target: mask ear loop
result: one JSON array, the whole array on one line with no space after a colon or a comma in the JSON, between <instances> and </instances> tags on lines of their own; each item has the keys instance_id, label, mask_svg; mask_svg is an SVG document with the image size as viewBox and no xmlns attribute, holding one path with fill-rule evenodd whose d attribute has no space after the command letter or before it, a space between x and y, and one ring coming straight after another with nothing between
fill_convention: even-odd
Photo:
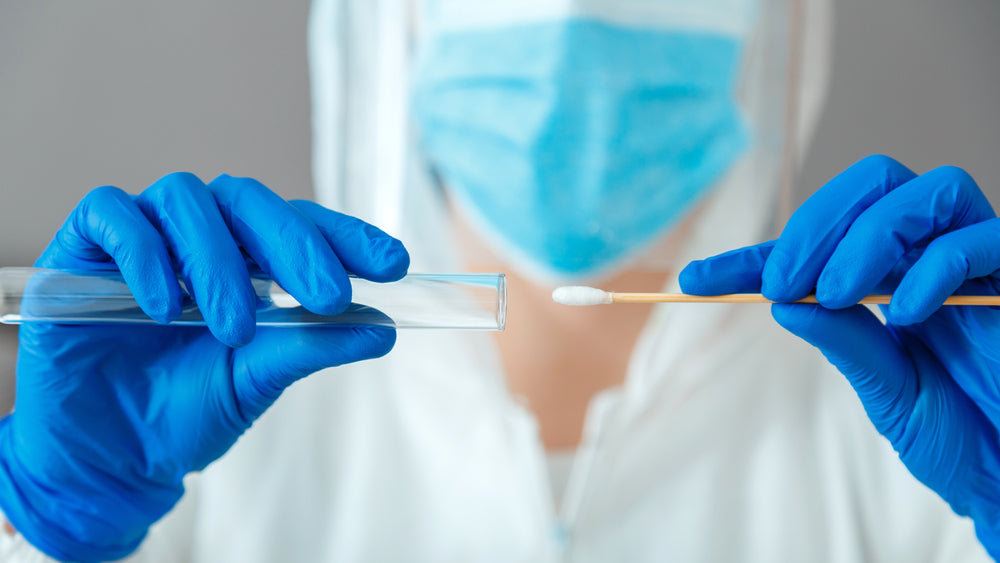
<instances>
[{"instance_id":1,"label":"mask ear loop","mask_svg":"<svg viewBox=\"0 0 1000 563\"><path fill-rule=\"evenodd\" d=\"M788 0L788 40L785 103L784 138L778 200L777 223L776 227L779 231L791 216L794 197L795 182L798 162L798 124L800 97L802 34L804 14L802 0Z\"/></svg>"}]
</instances>

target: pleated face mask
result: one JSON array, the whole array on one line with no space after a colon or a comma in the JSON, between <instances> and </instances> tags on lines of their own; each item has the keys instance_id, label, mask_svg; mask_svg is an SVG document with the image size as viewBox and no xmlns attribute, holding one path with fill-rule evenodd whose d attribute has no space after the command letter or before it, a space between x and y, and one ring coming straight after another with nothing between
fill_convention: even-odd
<instances>
[{"instance_id":1,"label":"pleated face mask","mask_svg":"<svg viewBox=\"0 0 1000 563\"><path fill-rule=\"evenodd\" d=\"M427 2L424 7L424 39L415 81L413 112L426 155L457 204L501 254L522 272L549 281L583 280L609 274L659 239L702 197L748 146L748 136L734 94L753 6L741 1L699 3L693 8L678 2L562 2L540 8L521 1L492 5L456 0Z\"/></svg>"}]
</instances>

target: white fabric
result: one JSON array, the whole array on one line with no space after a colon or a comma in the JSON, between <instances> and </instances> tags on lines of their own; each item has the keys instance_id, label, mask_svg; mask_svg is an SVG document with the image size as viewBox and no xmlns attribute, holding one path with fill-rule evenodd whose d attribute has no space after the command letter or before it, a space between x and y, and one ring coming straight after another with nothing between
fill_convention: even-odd
<instances>
[{"instance_id":1,"label":"white fabric","mask_svg":"<svg viewBox=\"0 0 1000 563\"><path fill-rule=\"evenodd\" d=\"M625 384L594 398L561 504L555 505L535 420L508 391L488 333L403 331L392 354L380 360L325 371L292 386L223 459L189 480L189 492L130 560L145 562L400 561L745 561L749 562L988 561L968 522L953 515L945 504L908 474L885 441L875 433L847 383L812 349L775 325L762 305L672 305L657 309L634 350ZM446 270L457 266L440 205L409 141L405 95L416 20L408 5L398 0L317 0L311 25L318 197L324 203L373 221L404 237L414 254L414 270ZM680 258L698 257L753 241L770 204L743 187L748 178L773 180L780 164L763 157L744 159L727 177ZM807 40L797 135L804 142L816 117L826 70L827 9L821 0L807 3ZM21 539L0 536L0 560L37 562L44 559ZM747 103L767 105L762 92L749 92ZM402 212L422 219L418 226Z\"/></svg>"},{"instance_id":2,"label":"white fabric","mask_svg":"<svg viewBox=\"0 0 1000 563\"><path fill-rule=\"evenodd\" d=\"M549 485L553 500L555 506L561 506L570 478L576 455L576 450L559 450L555 451L549 450L546 454L546 466Z\"/></svg>"},{"instance_id":3,"label":"white fabric","mask_svg":"<svg viewBox=\"0 0 1000 563\"><path fill-rule=\"evenodd\" d=\"M37 550L20 535L10 535L4 532L0 532L0 561L16 563L48 563L54 561Z\"/></svg>"},{"instance_id":4,"label":"white fabric","mask_svg":"<svg viewBox=\"0 0 1000 563\"><path fill-rule=\"evenodd\" d=\"M813 562L900 561L987 561L968 521L955 517L945 504L908 474L885 441L874 432L847 383L812 349L776 327L764 306L694 306L663 307L647 328L631 362L626 385L595 398L561 507L554 505L535 421L506 390L486 333L402 332L395 351L383 360L323 373L296 384L231 452L202 476L198 495L184 499L191 516L171 515L161 528L167 546L181 541L171 527L191 534L192 561L684 561ZM160 561L154 539L143 561Z\"/></svg>"},{"instance_id":5,"label":"white fabric","mask_svg":"<svg viewBox=\"0 0 1000 563\"><path fill-rule=\"evenodd\" d=\"M561 508L553 505L535 421L506 391L486 333L402 332L395 351L384 359L320 373L293 386L231 452L197 479L197 487L153 532L133 561L259 562L290 561L694 561L927 562L988 561L966 520L955 517L944 503L908 475L884 440L875 434L847 383L811 349L772 323L766 307L730 305L673 306L661 309L647 328L631 362L626 386L597 396L588 414L586 431Z\"/></svg>"}]
</instances>

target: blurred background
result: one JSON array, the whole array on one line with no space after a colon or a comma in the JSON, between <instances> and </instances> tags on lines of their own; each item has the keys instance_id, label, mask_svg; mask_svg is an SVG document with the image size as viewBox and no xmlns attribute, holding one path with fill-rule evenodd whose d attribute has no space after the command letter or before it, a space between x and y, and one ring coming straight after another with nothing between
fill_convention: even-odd
<instances>
[{"instance_id":1,"label":"blurred background","mask_svg":"<svg viewBox=\"0 0 1000 563\"><path fill-rule=\"evenodd\" d=\"M80 197L94 187L110 183L135 194L168 171L188 170L207 180L222 172L256 177L287 198L311 195L309 98L305 35L309 0L174 0L170 2L0 0L0 171L2 175L3 216L0 226L0 266L30 266ZM835 0L834 64L827 105L798 179L800 200L859 157L875 152L892 155L919 173L946 163L960 166L972 173L997 207L1000 202L1000 33L1000 3L995 0ZM17 328L2 327L0 331L0 410L11 402Z\"/></svg>"}]
</instances>

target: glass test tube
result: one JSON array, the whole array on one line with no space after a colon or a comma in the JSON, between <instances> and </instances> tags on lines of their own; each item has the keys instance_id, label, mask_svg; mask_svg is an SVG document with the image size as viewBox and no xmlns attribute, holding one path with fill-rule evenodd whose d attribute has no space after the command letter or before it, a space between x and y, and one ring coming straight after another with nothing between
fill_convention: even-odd
<instances>
[{"instance_id":1,"label":"glass test tube","mask_svg":"<svg viewBox=\"0 0 1000 563\"><path fill-rule=\"evenodd\" d=\"M273 281L264 277L252 276L252 282L258 297L256 320L258 326L355 325L373 325L400 328L428 328L504 330L506 314L506 290L504 274L409 274L400 281L382 284L351 277L352 302L345 312L331 316L320 315L307 310ZM0 268L0 322L12 324L34 322L69 324L89 324L156 323L140 310L119 271L70 271L29 268ZM181 315L170 323L175 325L204 326L203 317L182 282L181 287L185 291Z\"/></svg>"}]
</instances>

